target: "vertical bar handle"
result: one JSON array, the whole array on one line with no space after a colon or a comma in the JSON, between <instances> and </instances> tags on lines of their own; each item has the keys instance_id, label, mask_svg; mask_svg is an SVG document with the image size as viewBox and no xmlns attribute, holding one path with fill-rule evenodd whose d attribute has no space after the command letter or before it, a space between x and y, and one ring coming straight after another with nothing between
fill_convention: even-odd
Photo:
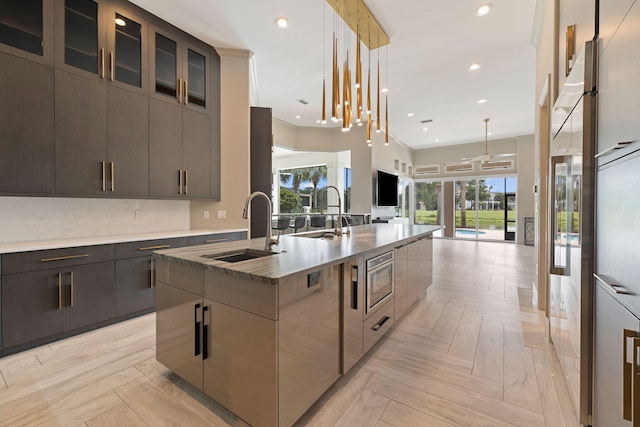
<instances>
[{"instance_id":1,"label":"vertical bar handle","mask_svg":"<svg viewBox=\"0 0 640 427\"><path fill-rule=\"evenodd\" d=\"M100 75L103 80L105 77L105 50L106 49L102 48L100 50Z\"/></svg>"},{"instance_id":2,"label":"vertical bar handle","mask_svg":"<svg viewBox=\"0 0 640 427\"><path fill-rule=\"evenodd\" d=\"M572 186L570 185L572 156L568 155L566 156L553 156L551 160L550 182L550 203L552 207L551 234L548 245L549 254L550 256L549 273L556 275L570 276L570 257L571 251L568 236L571 225L572 213ZM560 165L564 165L565 172L564 176L566 180L564 183L565 187L566 212L568 220L566 221L565 240L565 260L564 265L559 265L556 261L556 244L558 231L558 214L557 185L556 178L561 175L556 175L557 169L562 169Z\"/></svg>"},{"instance_id":3,"label":"vertical bar handle","mask_svg":"<svg viewBox=\"0 0 640 427\"><path fill-rule=\"evenodd\" d=\"M184 194L187 195L188 193L188 170L185 169L184 172Z\"/></svg>"},{"instance_id":4,"label":"vertical bar handle","mask_svg":"<svg viewBox=\"0 0 640 427\"><path fill-rule=\"evenodd\" d=\"M70 306L73 307L74 305L74 274L72 270L70 273Z\"/></svg>"},{"instance_id":5,"label":"vertical bar handle","mask_svg":"<svg viewBox=\"0 0 640 427\"><path fill-rule=\"evenodd\" d=\"M155 282L154 275L154 260L152 259L150 259L150 288L154 288L154 280Z\"/></svg>"},{"instance_id":6,"label":"vertical bar handle","mask_svg":"<svg viewBox=\"0 0 640 427\"><path fill-rule=\"evenodd\" d=\"M633 398L632 421L632 427L640 427L640 370L638 364L638 358L640 354L640 338L633 338L633 357L632 372L633 378L632 382L633 386L633 392L632 394Z\"/></svg>"},{"instance_id":7,"label":"vertical bar handle","mask_svg":"<svg viewBox=\"0 0 640 427\"><path fill-rule=\"evenodd\" d=\"M635 331L624 329L623 332L623 354L622 352L623 360L623 419L630 421L632 420L632 415L633 407L639 405L632 405L632 381L634 378L634 368L637 362L630 363L627 359L627 351L628 353L627 344L629 339L635 338L639 335ZM638 421L640 421L640 417L638 417Z\"/></svg>"},{"instance_id":8,"label":"vertical bar handle","mask_svg":"<svg viewBox=\"0 0 640 427\"><path fill-rule=\"evenodd\" d=\"M182 103L182 80L183 79L179 78L177 80L177 99L179 103Z\"/></svg>"},{"instance_id":9,"label":"vertical bar handle","mask_svg":"<svg viewBox=\"0 0 640 427\"><path fill-rule=\"evenodd\" d=\"M184 104L187 105L188 105L188 96L189 98L188 91L188 82L186 78L184 81Z\"/></svg>"},{"instance_id":10,"label":"vertical bar handle","mask_svg":"<svg viewBox=\"0 0 640 427\"><path fill-rule=\"evenodd\" d=\"M351 309L358 311L358 266L353 264L351 271L351 280L352 284L351 295ZM355 273L355 279L353 278Z\"/></svg>"},{"instance_id":11,"label":"vertical bar handle","mask_svg":"<svg viewBox=\"0 0 640 427\"><path fill-rule=\"evenodd\" d=\"M182 190L183 186L183 178L182 169L180 169L179 172L179 194L183 194Z\"/></svg>"},{"instance_id":12,"label":"vertical bar handle","mask_svg":"<svg viewBox=\"0 0 640 427\"><path fill-rule=\"evenodd\" d=\"M114 51L110 51L110 80L113 81L114 81L115 68L115 55Z\"/></svg>"},{"instance_id":13,"label":"vertical bar handle","mask_svg":"<svg viewBox=\"0 0 640 427\"><path fill-rule=\"evenodd\" d=\"M106 162L104 161L101 162L102 170L102 191L105 192L106 190Z\"/></svg>"},{"instance_id":14,"label":"vertical bar handle","mask_svg":"<svg viewBox=\"0 0 640 427\"><path fill-rule=\"evenodd\" d=\"M110 169L111 187L111 192L114 192L115 171L115 164L114 162L110 162Z\"/></svg>"},{"instance_id":15,"label":"vertical bar handle","mask_svg":"<svg viewBox=\"0 0 640 427\"><path fill-rule=\"evenodd\" d=\"M200 331L201 323L198 318L198 311L202 305L198 303L194 307L194 344L195 342L194 356L198 356L201 352L200 339Z\"/></svg>"},{"instance_id":16,"label":"vertical bar handle","mask_svg":"<svg viewBox=\"0 0 640 427\"><path fill-rule=\"evenodd\" d=\"M203 360L206 360L208 357L208 333L209 325L210 321L205 321L206 316L210 315L209 314L209 307L204 305L203 310L203 333L202 331L203 337Z\"/></svg>"},{"instance_id":17,"label":"vertical bar handle","mask_svg":"<svg viewBox=\"0 0 640 427\"><path fill-rule=\"evenodd\" d=\"M63 305L62 304L62 273L58 273L58 309L62 309Z\"/></svg>"}]
</instances>

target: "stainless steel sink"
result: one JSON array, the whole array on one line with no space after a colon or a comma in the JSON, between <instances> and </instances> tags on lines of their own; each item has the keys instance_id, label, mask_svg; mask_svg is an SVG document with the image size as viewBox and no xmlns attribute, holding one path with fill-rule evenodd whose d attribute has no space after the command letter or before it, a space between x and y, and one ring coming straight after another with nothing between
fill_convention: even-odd
<instances>
[{"instance_id":1,"label":"stainless steel sink","mask_svg":"<svg viewBox=\"0 0 640 427\"><path fill-rule=\"evenodd\" d=\"M333 239L336 237L336 233L333 231L328 231L324 231L312 232L296 234L292 234L289 236L297 237L301 237L319 239Z\"/></svg>"},{"instance_id":2,"label":"stainless steel sink","mask_svg":"<svg viewBox=\"0 0 640 427\"><path fill-rule=\"evenodd\" d=\"M277 252L270 251L251 249L243 249L229 252L201 255L201 257L225 262L234 263L243 261L250 260L272 255L279 253Z\"/></svg>"}]
</instances>

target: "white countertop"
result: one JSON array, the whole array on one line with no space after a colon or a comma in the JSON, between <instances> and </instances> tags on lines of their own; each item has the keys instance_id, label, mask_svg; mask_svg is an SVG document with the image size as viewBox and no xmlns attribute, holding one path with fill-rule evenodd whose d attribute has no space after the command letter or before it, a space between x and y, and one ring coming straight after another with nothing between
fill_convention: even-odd
<instances>
[{"instance_id":1,"label":"white countertop","mask_svg":"<svg viewBox=\"0 0 640 427\"><path fill-rule=\"evenodd\" d=\"M248 229L223 229L219 230L182 230L135 234L105 236L83 237L64 239L22 242L0 243L0 254L4 253L23 252L31 251L95 245L110 244L138 241L172 238L199 236L203 235L234 232L248 231Z\"/></svg>"},{"instance_id":2,"label":"white countertop","mask_svg":"<svg viewBox=\"0 0 640 427\"><path fill-rule=\"evenodd\" d=\"M371 224L351 228L351 234L329 239L306 238L301 236L310 233L301 233L297 236L293 235L282 235L278 245L271 248L277 254L235 263L230 263L205 257L212 253L220 254L245 249L264 250L265 238L257 238L250 240L216 244L214 249L210 246L198 246L169 249L154 252L154 257L180 263L222 272L226 274L248 278L276 285L283 278L322 266L338 262L353 256L383 249L392 250L394 246L421 236L430 235L442 226L399 224Z\"/></svg>"}]
</instances>

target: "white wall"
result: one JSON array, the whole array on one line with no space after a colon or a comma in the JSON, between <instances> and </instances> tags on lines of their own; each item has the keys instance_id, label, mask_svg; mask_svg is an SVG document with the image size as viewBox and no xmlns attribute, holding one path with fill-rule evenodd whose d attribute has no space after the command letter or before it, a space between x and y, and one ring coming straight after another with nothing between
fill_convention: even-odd
<instances>
[{"instance_id":1,"label":"white wall","mask_svg":"<svg viewBox=\"0 0 640 427\"><path fill-rule=\"evenodd\" d=\"M517 184L517 222L518 226L516 235L518 243L524 244L524 217L534 217L535 213L535 199L533 189L535 181L536 168L535 155L535 135L529 135L517 138L517 150L518 154L517 161L517 169L518 173Z\"/></svg>"}]
</instances>

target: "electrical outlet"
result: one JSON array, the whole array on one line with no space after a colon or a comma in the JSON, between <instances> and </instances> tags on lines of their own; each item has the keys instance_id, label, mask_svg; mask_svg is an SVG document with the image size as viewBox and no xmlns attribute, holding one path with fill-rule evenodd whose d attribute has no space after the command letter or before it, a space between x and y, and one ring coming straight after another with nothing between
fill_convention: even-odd
<instances>
[{"instance_id":1,"label":"electrical outlet","mask_svg":"<svg viewBox=\"0 0 640 427\"><path fill-rule=\"evenodd\" d=\"M225 219L226 217L226 210L218 210L218 218L221 219Z\"/></svg>"},{"instance_id":2,"label":"electrical outlet","mask_svg":"<svg viewBox=\"0 0 640 427\"><path fill-rule=\"evenodd\" d=\"M203 219L209 219L210 215L209 217L209 211L203 211Z\"/></svg>"},{"instance_id":3,"label":"electrical outlet","mask_svg":"<svg viewBox=\"0 0 640 427\"><path fill-rule=\"evenodd\" d=\"M142 211L140 210L135 210L135 219L138 220L142 218Z\"/></svg>"}]
</instances>

